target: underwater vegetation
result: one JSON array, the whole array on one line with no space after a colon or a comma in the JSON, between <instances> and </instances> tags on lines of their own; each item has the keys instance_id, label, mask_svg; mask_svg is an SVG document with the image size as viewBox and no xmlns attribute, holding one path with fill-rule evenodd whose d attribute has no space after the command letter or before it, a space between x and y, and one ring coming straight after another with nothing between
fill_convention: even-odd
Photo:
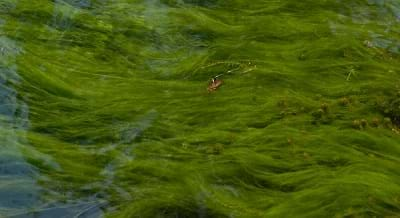
<instances>
[{"instance_id":1,"label":"underwater vegetation","mask_svg":"<svg viewBox=\"0 0 400 218\"><path fill-rule=\"evenodd\" d=\"M400 2L396 0L327 0L321 1L211 0L0 0L0 217L277 217L400 217Z\"/></svg>"}]
</instances>

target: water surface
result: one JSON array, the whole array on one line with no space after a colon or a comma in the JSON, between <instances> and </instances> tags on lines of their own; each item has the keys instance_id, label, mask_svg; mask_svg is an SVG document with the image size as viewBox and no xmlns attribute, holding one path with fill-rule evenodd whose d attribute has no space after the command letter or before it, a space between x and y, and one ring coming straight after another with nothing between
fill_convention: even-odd
<instances>
[{"instance_id":1,"label":"water surface","mask_svg":"<svg viewBox=\"0 0 400 218\"><path fill-rule=\"evenodd\" d=\"M400 105L399 101L400 37L400 3L396 0L345 0L305 1L174 0L1 0L0 8L0 217L13 217L397 217L400 213ZM224 83L214 92L207 92L208 83L216 76Z\"/></svg>"}]
</instances>

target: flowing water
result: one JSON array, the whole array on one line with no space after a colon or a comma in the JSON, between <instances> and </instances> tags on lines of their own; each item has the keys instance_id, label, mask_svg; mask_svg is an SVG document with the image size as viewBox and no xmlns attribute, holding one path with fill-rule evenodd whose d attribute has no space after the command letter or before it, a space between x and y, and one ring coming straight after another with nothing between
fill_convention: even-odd
<instances>
[{"instance_id":1,"label":"flowing water","mask_svg":"<svg viewBox=\"0 0 400 218\"><path fill-rule=\"evenodd\" d=\"M254 217L399 217L400 212L400 1L394 0L165 0L0 0L0 217ZM206 90L213 78L216 87Z\"/></svg>"}]
</instances>

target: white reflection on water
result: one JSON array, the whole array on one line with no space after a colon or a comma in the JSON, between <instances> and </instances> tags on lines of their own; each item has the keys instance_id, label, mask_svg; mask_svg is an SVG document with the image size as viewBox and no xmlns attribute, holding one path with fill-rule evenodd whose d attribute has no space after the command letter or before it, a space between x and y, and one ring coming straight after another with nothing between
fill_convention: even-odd
<instances>
[{"instance_id":1,"label":"white reflection on water","mask_svg":"<svg viewBox=\"0 0 400 218\"><path fill-rule=\"evenodd\" d=\"M22 80L18 73L17 58L25 53L22 46L12 39L6 36L0 36L0 217L102 217L103 213L103 207L108 203L93 196L88 196L82 199L70 199L66 202L58 202L57 200L62 194L47 189L40 185L38 181L45 182L43 181L51 182L46 176L41 174L40 169L28 162L27 159L33 160L53 171L63 171L58 164L52 157L40 152L30 145L26 137L29 127L29 107L24 101L22 96L20 96L16 88ZM0 34L2 30L2 26L7 23L0 19Z\"/></svg>"},{"instance_id":2,"label":"white reflection on water","mask_svg":"<svg viewBox=\"0 0 400 218\"><path fill-rule=\"evenodd\" d=\"M102 154L109 152L115 152L117 149L120 153L111 161L104 168L101 173L105 178L102 182L101 187L103 187L102 194L106 194L107 190L113 190L117 193L119 197L125 200L131 200L132 196L123 188L118 186L114 184L114 180L117 169L122 167L134 159L134 155L133 150L135 147L134 140L142 134L146 130L151 127L151 126L158 116L158 112L154 109L149 111L139 118L136 122L119 125L116 126L116 130L120 136L120 140L116 143L112 144L111 145L100 150L99 153ZM95 186L99 184L91 184ZM108 188L106 190L103 188Z\"/></svg>"},{"instance_id":3,"label":"white reflection on water","mask_svg":"<svg viewBox=\"0 0 400 218\"><path fill-rule=\"evenodd\" d=\"M18 68L15 62L17 57L22 51L14 41L2 35L0 38L0 129L0 207L0 215L10 215L18 211L39 206L40 200L41 187L37 185L38 172L35 167L28 163L25 158L21 148L27 144L23 134L29 125L29 109L27 105L19 99L17 91L13 87L20 79L17 73Z\"/></svg>"},{"instance_id":4,"label":"white reflection on water","mask_svg":"<svg viewBox=\"0 0 400 218\"><path fill-rule=\"evenodd\" d=\"M50 22L50 26L64 30L66 30L70 29L73 25L72 20L74 16L78 13L78 9L77 9L61 0L55 0L54 5L52 20Z\"/></svg>"},{"instance_id":5,"label":"white reflection on water","mask_svg":"<svg viewBox=\"0 0 400 218\"><path fill-rule=\"evenodd\" d=\"M72 5L72 6L82 8L87 8L91 6L92 6L92 1L90 0L58 0L55 2L61 2Z\"/></svg>"}]
</instances>

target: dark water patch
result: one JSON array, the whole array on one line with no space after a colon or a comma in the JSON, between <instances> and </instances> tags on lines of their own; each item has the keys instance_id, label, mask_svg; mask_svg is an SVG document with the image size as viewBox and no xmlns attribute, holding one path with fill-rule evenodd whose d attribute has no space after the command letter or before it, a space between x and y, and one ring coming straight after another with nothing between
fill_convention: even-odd
<instances>
[{"instance_id":1,"label":"dark water patch","mask_svg":"<svg viewBox=\"0 0 400 218\"><path fill-rule=\"evenodd\" d=\"M183 0L184 3L189 4L200 6L207 7L211 7L216 5L219 1L220 0Z\"/></svg>"},{"instance_id":2,"label":"dark water patch","mask_svg":"<svg viewBox=\"0 0 400 218\"><path fill-rule=\"evenodd\" d=\"M13 182L16 182L12 185L7 185L1 184L0 193L1 198L0 199L0 204L2 208L0 211L1 215L4 208L17 210L22 208L30 207L37 204L40 199L38 198L39 193L36 184L28 179L22 179ZM11 179L13 178L2 177L0 178L7 179Z\"/></svg>"},{"instance_id":3,"label":"dark water patch","mask_svg":"<svg viewBox=\"0 0 400 218\"><path fill-rule=\"evenodd\" d=\"M395 202L383 201L384 202L380 202L377 204L386 210L390 211L390 215L395 215L396 213L396 215L400 213L400 206L396 203Z\"/></svg>"},{"instance_id":4,"label":"dark water patch","mask_svg":"<svg viewBox=\"0 0 400 218\"><path fill-rule=\"evenodd\" d=\"M12 175L16 176L20 175L21 176L33 176L37 175L36 169L27 163L26 162L18 161L18 158L12 157L7 160L7 162L2 162L5 160L1 160L0 165L0 175L5 176L12 176ZM0 158L4 158L3 156Z\"/></svg>"},{"instance_id":5,"label":"dark water patch","mask_svg":"<svg viewBox=\"0 0 400 218\"><path fill-rule=\"evenodd\" d=\"M20 212L19 214L12 215L9 217L18 218L24 218L39 217L43 218L62 217L93 218L98 217L102 217L104 213L102 208L107 204L103 202L96 202L88 203L82 202L84 203L74 203L59 205L52 205L36 210L24 212Z\"/></svg>"},{"instance_id":6,"label":"dark water patch","mask_svg":"<svg viewBox=\"0 0 400 218\"><path fill-rule=\"evenodd\" d=\"M202 46L199 47L206 47L205 43L210 42L216 37L216 34L212 32L208 32L200 29L201 30L199 30L194 27L187 27L182 30L182 31L184 35L195 41L198 41L203 42Z\"/></svg>"},{"instance_id":7,"label":"dark water patch","mask_svg":"<svg viewBox=\"0 0 400 218\"><path fill-rule=\"evenodd\" d=\"M392 92L387 94L386 96L379 96L376 103L378 110L385 116L390 119L389 122L390 122L397 126L400 126L400 92L396 91L397 90L392 90Z\"/></svg>"},{"instance_id":8,"label":"dark water patch","mask_svg":"<svg viewBox=\"0 0 400 218\"><path fill-rule=\"evenodd\" d=\"M330 167L333 168L343 167L347 166L351 164L349 161L350 160L342 159L334 159L330 160L317 160L317 164L324 166Z\"/></svg>"},{"instance_id":9,"label":"dark water patch","mask_svg":"<svg viewBox=\"0 0 400 218\"><path fill-rule=\"evenodd\" d=\"M61 3L66 4L68 4L74 7L86 9L90 8L92 5L92 0L52 0L53 2L61 4Z\"/></svg>"},{"instance_id":10,"label":"dark water patch","mask_svg":"<svg viewBox=\"0 0 400 218\"><path fill-rule=\"evenodd\" d=\"M218 0L161 0L161 2L170 6L180 6L184 5L197 6L209 8L216 7L220 1Z\"/></svg>"}]
</instances>

